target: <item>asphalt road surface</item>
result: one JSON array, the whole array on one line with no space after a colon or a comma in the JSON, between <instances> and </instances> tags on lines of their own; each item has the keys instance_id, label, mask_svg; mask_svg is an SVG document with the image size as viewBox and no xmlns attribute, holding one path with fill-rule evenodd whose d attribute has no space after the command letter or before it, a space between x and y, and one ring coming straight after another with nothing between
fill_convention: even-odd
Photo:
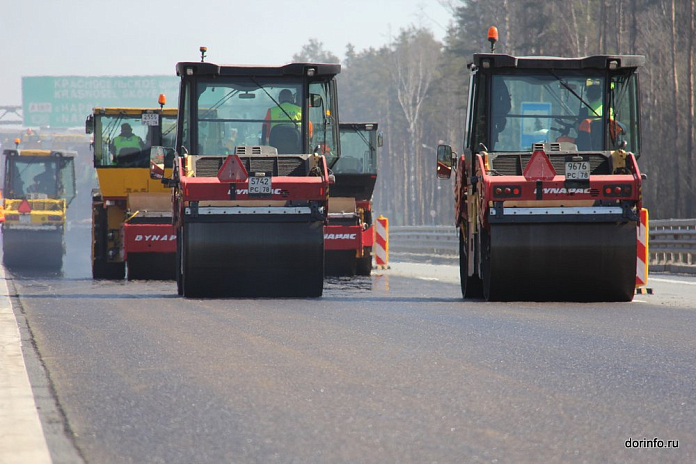
<instances>
[{"instance_id":1,"label":"asphalt road surface","mask_svg":"<svg viewBox=\"0 0 696 464\"><path fill-rule=\"evenodd\" d=\"M187 300L178 297L172 282L92 282L86 257L72 255L62 276L7 272L14 311L36 350L25 347L29 372L38 405L54 463L383 463L696 462L696 278L660 276L650 282L656 294L640 296L626 304L493 303L461 301L455 267L394 264L392 269L370 277L328 280L322 299Z\"/></svg>"}]
</instances>

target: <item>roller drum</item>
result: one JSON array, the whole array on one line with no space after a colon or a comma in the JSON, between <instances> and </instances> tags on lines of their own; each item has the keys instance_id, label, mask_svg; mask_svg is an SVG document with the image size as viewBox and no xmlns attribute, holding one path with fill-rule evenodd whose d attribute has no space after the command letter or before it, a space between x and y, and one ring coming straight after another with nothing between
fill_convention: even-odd
<instances>
[{"instance_id":1,"label":"roller drum","mask_svg":"<svg viewBox=\"0 0 696 464\"><path fill-rule=\"evenodd\" d=\"M288 222L248 222L238 221L234 222L187 222L179 233L181 262L180 286L184 297L317 297L322 295L324 267L323 222L316 221Z\"/></svg>"},{"instance_id":2,"label":"roller drum","mask_svg":"<svg viewBox=\"0 0 696 464\"><path fill-rule=\"evenodd\" d=\"M636 223L630 221L619 223L588 223L491 224L490 235L482 229L482 240L484 295L487 300L503 301L518 300L549 301L630 301L634 295L636 263Z\"/></svg>"},{"instance_id":3,"label":"roller drum","mask_svg":"<svg viewBox=\"0 0 696 464\"><path fill-rule=\"evenodd\" d=\"M61 270L65 250L63 230L47 231L12 230L6 228L3 232L3 261L6 266L16 268L33 268L51 270Z\"/></svg>"}]
</instances>

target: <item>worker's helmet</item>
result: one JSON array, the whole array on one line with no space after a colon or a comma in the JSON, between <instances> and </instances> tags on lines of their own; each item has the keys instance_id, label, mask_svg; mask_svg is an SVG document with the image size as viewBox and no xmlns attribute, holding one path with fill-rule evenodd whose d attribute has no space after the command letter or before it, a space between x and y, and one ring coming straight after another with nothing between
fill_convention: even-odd
<instances>
[{"instance_id":1,"label":"worker's helmet","mask_svg":"<svg viewBox=\"0 0 696 464\"><path fill-rule=\"evenodd\" d=\"M293 97L292 91L289 89L283 89L279 94L279 99L280 103L289 102L293 102L294 98Z\"/></svg>"},{"instance_id":2,"label":"worker's helmet","mask_svg":"<svg viewBox=\"0 0 696 464\"><path fill-rule=\"evenodd\" d=\"M601 81L598 79L586 79L586 93L589 99L594 100L600 98L602 89L601 88Z\"/></svg>"}]
</instances>

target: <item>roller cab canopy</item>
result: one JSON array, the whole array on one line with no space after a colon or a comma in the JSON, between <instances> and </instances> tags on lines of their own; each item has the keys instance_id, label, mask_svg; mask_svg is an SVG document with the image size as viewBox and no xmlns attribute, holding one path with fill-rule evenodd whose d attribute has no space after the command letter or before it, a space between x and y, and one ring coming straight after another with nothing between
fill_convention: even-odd
<instances>
[{"instance_id":1,"label":"roller cab canopy","mask_svg":"<svg viewBox=\"0 0 696 464\"><path fill-rule=\"evenodd\" d=\"M59 200L64 199L68 205L74 198L76 194L74 160L77 153L73 151L27 150L6 149L3 153L5 157L4 195L6 200L17 199L42 199Z\"/></svg>"},{"instance_id":2,"label":"roller cab canopy","mask_svg":"<svg viewBox=\"0 0 696 464\"><path fill-rule=\"evenodd\" d=\"M335 184L331 188L331 195L341 197L351 197L357 200L369 201L372 197L377 176L377 148L382 146L383 135L378 129L378 123L340 123L341 157L333 168L336 180Z\"/></svg>"},{"instance_id":3,"label":"roller cab canopy","mask_svg":"<svg viewBox=\"0 0 696 464\"><path fill-rule=\"evenodd\" d=\"M469 110L465 148L476 154L485 147L488 152L531 152L533 144L569 142L576 145L578 151L607 151L623 148L640 157L640 114L637 69L645 63L645 57L634 55L600 55L576 58L550 57L517 57L506 54L475 54L471 66Z\"/></svg>"},{"instance_id":4,"label":"roller cab canopy","mask_svg":"<svg viewBox=\"0 0 696 464\"><path fill-rule=\"evenodd\" d=\"M339 64L293 63L278 67L254 66L229 66L198 62L179 62L176 67L181 83L179 106L181 116L177 139L177 151L181 154L208 156L226 156L233 153L235 147L271 146L276 148L278 155L315 153L325 155L330 168L340 156L337 98L335 77L341 68Z\"/></svg>"},{"instance_id":5,"label":"roller cab canopy","mask_svg":"<svg viewBox=\"0 0 696 464\"><path fill-rule=\"evenodd\" d=\"M178 109L173 108L95 107L86 120L86 133L93 134L93 144L94 166L98 168L149 168L150 146L159 146L174 147L175 143L177 116ZM114 141L121 133L124 124L129 125L133 134L142 140L142 146L130 153L119 156Z\"/></svg>"}]
</instances>

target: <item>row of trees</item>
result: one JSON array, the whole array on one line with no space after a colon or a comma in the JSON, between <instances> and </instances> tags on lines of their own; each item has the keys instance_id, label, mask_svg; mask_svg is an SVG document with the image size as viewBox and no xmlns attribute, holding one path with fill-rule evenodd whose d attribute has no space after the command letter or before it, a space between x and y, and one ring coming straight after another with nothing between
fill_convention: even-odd
<instances>
[{"instance_id":1,"label":"row of trees","mask_svg":"<svg viewBox=\"0 0 696 464\"><path fill-rule=\"evenodd\" d=\"M585 56L595 54L643 54L648 63L641 73L642 125L643 132L640 165L649 178L644 185L644 198L653 218L696 217L696 189L690 181L696 165L694 117L694 42L696 38L694 0L527 0L519 2L508 0L451 0L452 20L443 44L437 41L429 30L413 26L403 30L385 46L358 51L348 44L339 81L342 122L377 121L385 134L385 145L380 154L378 183L375 193L375 210L391 219L393 224L450 224L453 216L452 183L435 179L435 148L441 141L460 148L463 135L468 76L466 66L474 52L487 51L486 31L489 25L496 25L500 32L499 52L517 55ZM338 62L336 55L324 49L320 41L312 40L292 59Z\"/></svg>"}]
</instances>

